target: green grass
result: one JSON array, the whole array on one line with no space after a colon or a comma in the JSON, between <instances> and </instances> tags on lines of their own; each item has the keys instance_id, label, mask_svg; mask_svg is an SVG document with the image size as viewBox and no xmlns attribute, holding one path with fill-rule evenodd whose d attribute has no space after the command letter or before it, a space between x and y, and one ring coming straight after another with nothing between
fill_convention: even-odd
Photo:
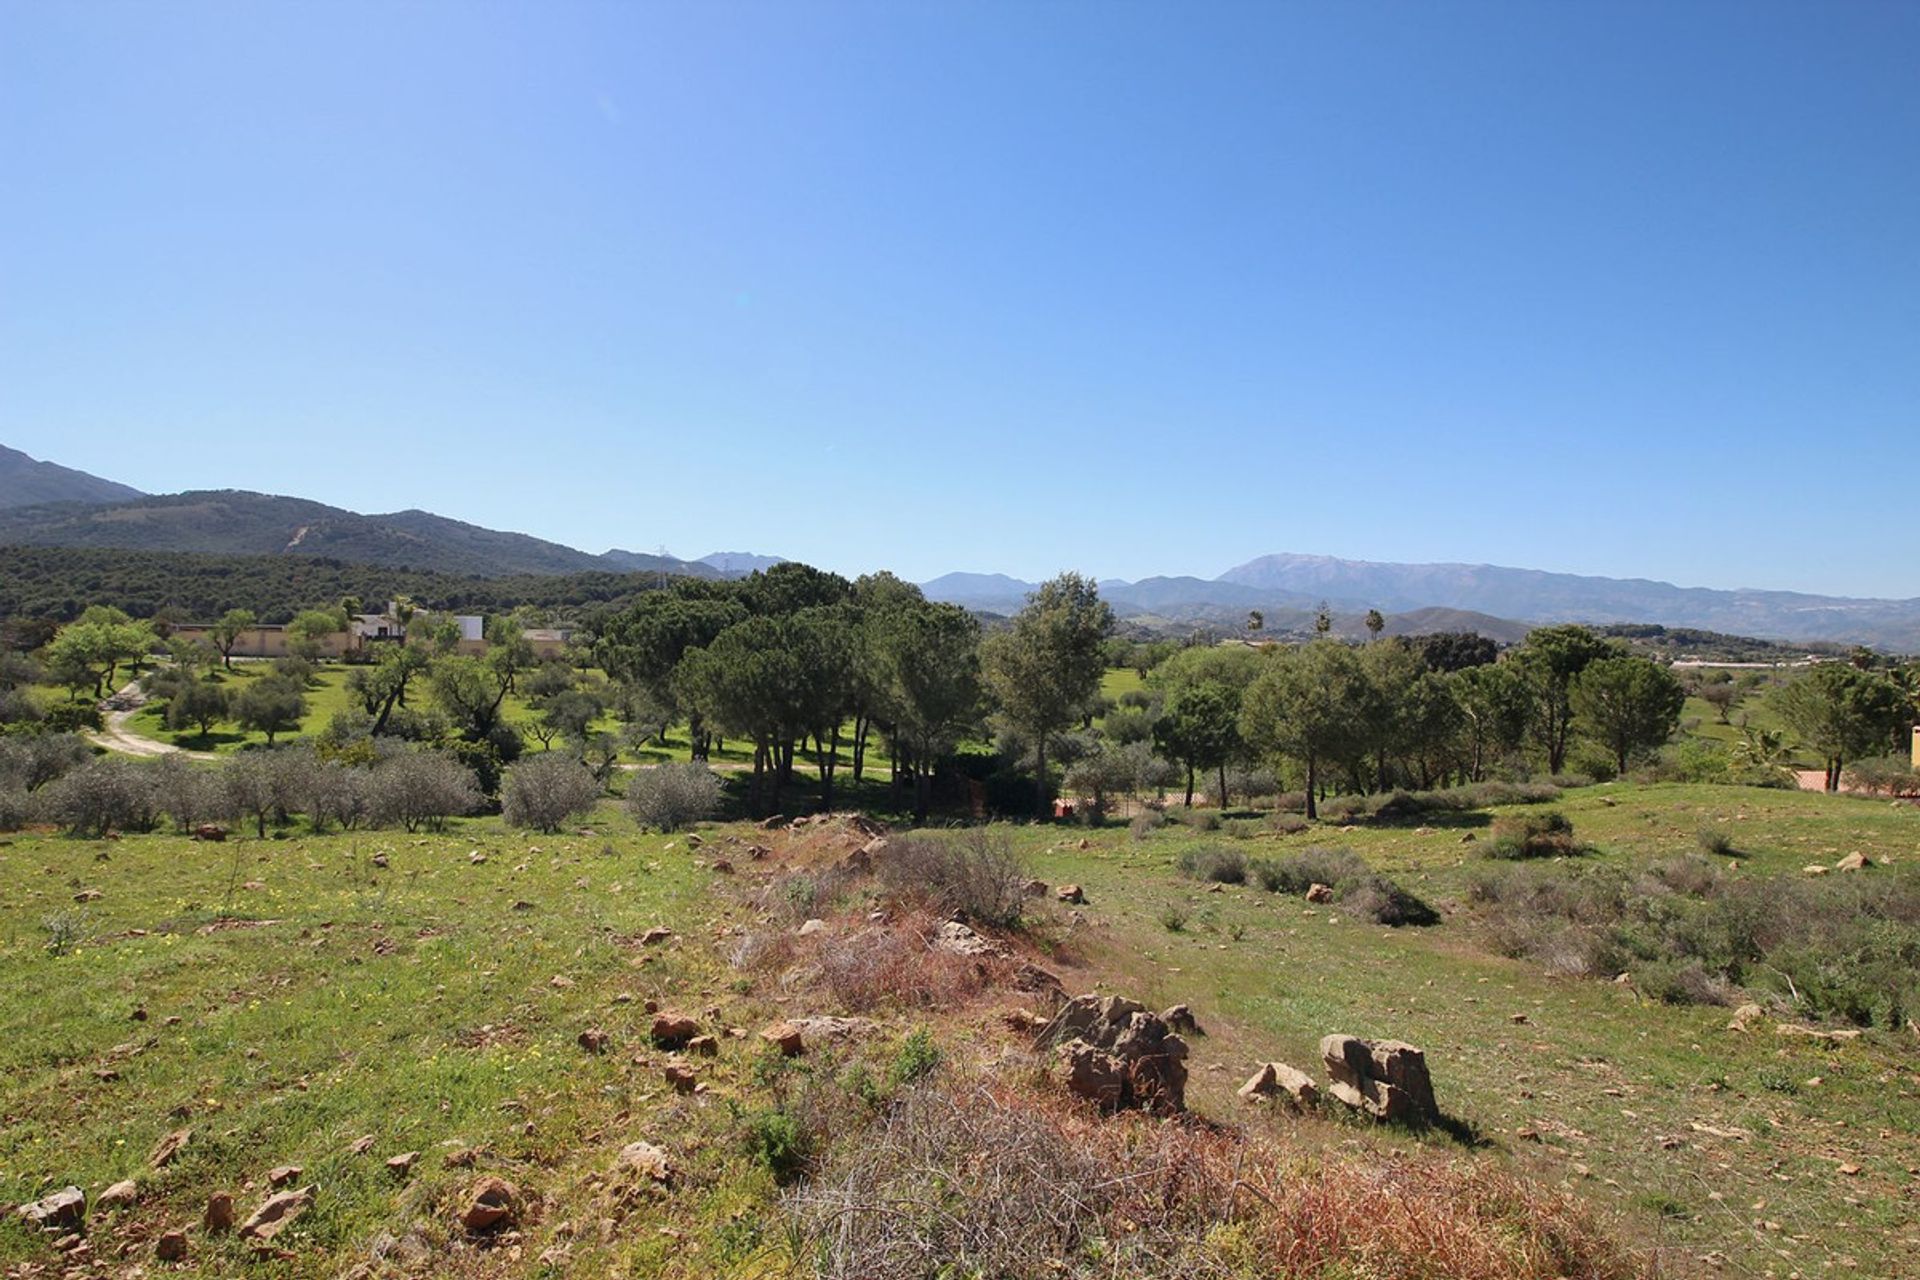
<instances>
[{"instance_id":1,"label":"green grass","mask_svg":"<svg viewBox=\"0 0 1920 1280\"><path fill-rule=\"evenodd\" d=\"M757 916L726 880L698 859L770 837L745 823L706 827L700 853L681 837L642 836L607 803L587 834L544 838L469 819L442 836L368 832L203 844L161 834L94 843L38 833L0 838L0 1196L16 1204L73 1181L92 1193L125 1176L142 1185L136 1208L95 1217L95 1251L145 1261L158 1230L196 1222L210 1191L233 1191L244 1214L265 1195L266 1169L292 1162L318 1190L314 1208L282 1237L294 1257L250 1262L242 1245L192 1231L195 1273L331 1277L351 1267L378 1233L424 1232L439 1274L765 1275L781 1266L773 1173L744 1140L784 1087L757 1042L730 1038L816 999L759 989L725 964L732 928ZM1035 826L1008 828L1038 876L1086 888L1083 926L1061 909L1039 933L1070 986L1192 1006L1207 1034L1192 1039L1190 1102L1230 1123L1246 1113L1233 1088L1274 1057L1319 1073L1315 1045L1329 1031L1407 1039L1427 1050L1442 1107L1479 1141L1462 1157L1505 1164L1618 1211L1627 1233L1663 1243L1680 1262L1720 1254L1730 1275L1900 1272L1914 1251L1909 1168L1920 1167L1920 1087L1906 1033L1874 1032L1843 1047L1726 1030L1727 1009L1660 1005L1611 982L1562 978L1488 953L1459 904L1493 813L1450 814L1420 827L1318 827L1285 837L1248 822L1217 833ZM1855 850L1898 863L1920 856L1920 810L1846 797L1702 786L1620 784L1571 791L1558 803L1597 862L1630 865L1693 851L1702 826L1731 830L1747 876L1787 876ZM1206 844L1266 855L1319 843L1348 847L1447 913L1433 928L1388 930L1248 886L1210 887L1179 874L1179 855ZM452 1224L466 1186L494 1172L540 1196L518 1258L472 1253ZM978 1015L914 1010L896 1020L870 1067L999 1052ZM652 996L722 1035L716 1059L689 1059L710 1091L685 1097L664 1086L640 1002ZM614 1197L603 1184L619 1148L639 1138L667 1147L678 1171L674 1187ZM46 1263L48 1248L9 1216L0 1226L0 1267ZM146 1156L164 1133L194 1129L180 1160L155 1172ZM53 954L49 919L78 928L78 946ZM587 1053L575 1040L591 1026L613 1037L608 1053ZM388 1175L386 1156L421 1151L410 1178ZM678 936L657 949L633 940L663 922ZM482 1149L475 1168L448 1167L447 1152ZM1458 1147L1444 1134L1383 1140Z\"/></svg>"},{"instance_id":2,"label":"green grass","mask_svg":"<svg viewBox=\"0 0 1920 1280\"><path fill-rule=\"evenodd\" d=\"M1317 1041L1328 1032L1405 1039L1427 1050L1442 1106L1535 1176L1568 1183L1634 1217L1635 1226L1690 1256L1721 1252L1750 1274L1810 1273L1852 1257L1862 1274L1896 1274L1913 1249L1909 1167L1920 1166L1920 1086L1905 1033L1874 1033L1842 1049L1771 1035L1729 1033L1727 1008L1659 1004L1611 982L1550 976L1537 965L1489 954L1459 908L1490 815L1476 812L1425 828L1328 828L1239 840L1171 825L1142 842L1115 831L1093 833L1084 852L1057 831L1031 827L1023 836L1040 876L1082 884L1099 919L1099 958L1150 1006L1190 1002L1208 1030L1191 1065L1201 1105L1229 1114L1232 1090L1269 1054L1318 1074ZM1920 810L1845 797L1721 787L1621 785L1574 791L1559 805L1597 861L1633 864L1693 852L1703 824L1735 832L1746 874L1787 876L1855 850L1895 862L1920 857ZM1449 914L1433 929L1385 929L1251 887L1210 888L1180 874L1175 863L1184 850L1224 843L1255 856L1318 844L1349 848ZM1779 1080L1821 1082L1782 1093ZM1720 1138L1695 1125L1748 1136Z\"/></svg>"}]
</instances>

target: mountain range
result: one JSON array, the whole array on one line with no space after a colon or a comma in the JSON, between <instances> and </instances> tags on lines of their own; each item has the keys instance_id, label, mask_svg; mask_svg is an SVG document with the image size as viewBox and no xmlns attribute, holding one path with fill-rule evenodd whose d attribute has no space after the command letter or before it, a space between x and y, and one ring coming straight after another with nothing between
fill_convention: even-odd
<instances>
[{"instance_id":1,"label":"mountain range","mask_svg":"<svg viewBox=\"0 0 1920 1280\"><path fill-rule=\"evenodd\" d=\"M1269 632L1304 631L1323 602L1334 613L1337 631L1355 634L1367 609L1382 610L1390 633L1459 629L1511 641L1531 623L1648 623L1791 641L1840 641L1907 651L1920 650L1920 599L1864 599L1779 591L1691 588L1645 579L1620 579L1486 565L1365 562L1296 554L1270 554L1248 561L1212 578L1176 576L1102 580L1100 591L1120 617L1148 626L1242 628L1255 610ZM488 576L606 571L720 578L744 575L780 562L779 557L740 551L715 552L695 560L615 549L595 554L523 534L489 529L418 510L366 515L304 499L232 489L151 495L0 446L0 544L326 557L343 561ZM1037 585L1001 574L955 572L921 584L928 597L988 613L1016 612Z\"/></svg>"},{"instance_id":2,"label":"mountain range","mask_svg":"<svg viewBox=\"0 0 1920 1280\"><path fill-rule=\"evenodd\" d=\"M109 503L144 497L140 490L50 462L36 460L22 452L0 445L0 509L64 502Z\"/></svg>"}]
</instances>

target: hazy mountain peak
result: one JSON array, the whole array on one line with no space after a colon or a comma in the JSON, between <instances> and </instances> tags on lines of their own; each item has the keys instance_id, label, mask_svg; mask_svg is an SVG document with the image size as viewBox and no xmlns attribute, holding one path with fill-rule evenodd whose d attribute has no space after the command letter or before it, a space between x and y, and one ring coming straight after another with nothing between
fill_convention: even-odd
<instances>
[{"instance_id":1,"label":"hazy mountain peak","mask_svg":"<svg viewBox=\"0 0 1920 1280\"><path fill-rule=\"evenodd\" d=\"M0 444L0 508L13 508L65 502L100 504L117 502L144 496L138 489L74 469L35 459L20 451Z\"/></svg>"}]
</instances>

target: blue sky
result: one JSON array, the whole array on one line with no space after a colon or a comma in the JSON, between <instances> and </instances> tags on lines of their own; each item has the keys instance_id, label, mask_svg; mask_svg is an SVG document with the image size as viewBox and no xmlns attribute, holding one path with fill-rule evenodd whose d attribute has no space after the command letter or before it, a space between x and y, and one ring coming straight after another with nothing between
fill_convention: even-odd
<instances>
[{"instance_id":1,"label":"blue sky","mask_svg":"<svg viewBox=\"0 0 1920 1280\"><path fill-rule=\"evenodd\" d=\"M1864 3L1510 4L121 4L0 6L0 442L149 489L239 487L298 494L370 512L415 507L583 546L777 552L843 570L1213 574L1283 549L1370 559L1479 561L1705 584L1915 596L1913 453L1920 426L1920 5Z\"/></svg>"}]
</instances>

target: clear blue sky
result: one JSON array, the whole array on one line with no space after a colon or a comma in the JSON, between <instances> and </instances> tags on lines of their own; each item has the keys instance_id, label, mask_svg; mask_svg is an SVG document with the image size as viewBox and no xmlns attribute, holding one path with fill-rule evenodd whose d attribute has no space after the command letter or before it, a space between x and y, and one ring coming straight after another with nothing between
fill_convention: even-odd
<instances>
[{"instance_id":1,"label":"clear blue sky","mask_svg":"<svg viewBox=\"0 0 1920 1280\"><path fill-rule=\"evenodd\" d=\"M370 512L415 506L582 546L777 552L843 570L1214 574L1265 551L1501 563L1714 585L1920 595L1913 479L1920 418L1920 4L1363 3L165 4L24 0L0 7L0 443L158 491L227 486L299 494Z\"/></svg>"}]
</instances>

